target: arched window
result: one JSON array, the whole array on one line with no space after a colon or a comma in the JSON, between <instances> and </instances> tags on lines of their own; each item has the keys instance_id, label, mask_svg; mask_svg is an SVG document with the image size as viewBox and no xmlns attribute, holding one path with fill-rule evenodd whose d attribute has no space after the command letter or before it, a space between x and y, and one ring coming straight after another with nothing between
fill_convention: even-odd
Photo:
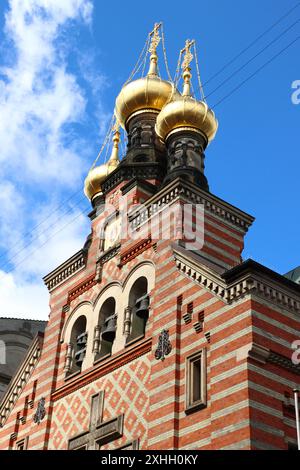
<instances>
[{"instance_id":1,"label":"arched window","mask_svg":"<svg viewBox=\"0 0 300 470\"><path fill-rule=\"evenodd\" d=\"M114 298L110 296L103 304L100 310L98 324L95 328L93 352L95 353L95 360L111 355L112 349L116 334L116 322L117 318L116 309L116 302Z\"/></svg>"},{"instance_id":2,"label":"arched window","mask_svg":"<svg viewBox=\"0 0 300 470\"><path fill-rule=\"evenodd\" d=\"M87 325L86 318L83 314L75 322L72 328L70 342L68 345L65 368L67 375L72 374L78 371L81 371L83 361L85 357L86 353L87 340L86 323Z\"/></svg>"},{"instance_id":3,"label":"arched window","mask_svg":"<svg viewBox=\"0 0 300 470\"><path fill-rule=\"evenodd\" d=\"M134 283L131 289L129 294L128 307L126 310L127 321L130 315L130 327L126 341L128 343L139 338L144 336L147 322L149 315L149 303L148 286L148 282L146 277L139 277ZM125 320L126 323L126 317Z\"/></svg>"}]
</instances>

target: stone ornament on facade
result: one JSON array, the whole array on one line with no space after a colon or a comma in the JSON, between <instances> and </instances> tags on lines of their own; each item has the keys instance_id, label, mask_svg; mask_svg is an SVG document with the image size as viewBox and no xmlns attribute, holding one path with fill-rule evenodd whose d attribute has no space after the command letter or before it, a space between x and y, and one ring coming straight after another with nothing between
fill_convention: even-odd
<instances>
[{"instance_id":1,"label":"stone ornament on facade","mask_svg":"<svg viewBox=\"0 0 300 470\"><path fill-rule=\"evenodd\" d=\"M119 207L119 200L122 195L122 194L121 190L118 190L114 192L109 196L108 201L109 204L112 205L117 208Z\"/></svg>"},{"instance_id":2,"label":"stone ornament on facade","mask_svg":"<svg viewBox=\"0 0 300 470\"><path fill-rule=\"evenodd\" d=\"M41 398L38 403L37 410L33 418L33 420L36 424L40 424L41 422L44 418L46 414L45 405L45 398Z\"/></svg>"},{"instance_id":3,"label":"stone ornament on facade","mask_svg":"<svg viewBox=\"0 0 300 470\"><path fill-rule=\"evenodd\" d=\"M164 361L165 360L165 356L169 355L172 349L171 343L169 339L169 330L164 329L159 336L158 345L158 346L155 353L155 359L160 360Z\"/></svg>"}]
</instances>

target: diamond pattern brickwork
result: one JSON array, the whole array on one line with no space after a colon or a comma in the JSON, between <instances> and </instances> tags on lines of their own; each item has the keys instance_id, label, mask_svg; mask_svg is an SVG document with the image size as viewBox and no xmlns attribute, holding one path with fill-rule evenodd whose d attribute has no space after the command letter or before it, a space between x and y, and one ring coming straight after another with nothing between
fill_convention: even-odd
<instances>
[{"instance_id":1,"label":"diamond pattern brickwork","mask_svg":"<svg viewBox=\"0 0 300 470\"><path fill-rule=\"evenodd\" d=\"M103 416L103 421L108 421L116 416L124 413L124 433L123 437L102 447L103 450L111 450L121 446L132 440L139 439L141 449L147 449L147 416L149 407L149 403L147 387L150 377L150 359L145 355L144 357L137 359L123 367L59 400L54 403L53 417L50 444L49 449L66 450L68 446L68 440L72 437L80 433L88 430L89 426L91 397L101 390L105 390L105 398Z\"/></svg>"}]
</instances>

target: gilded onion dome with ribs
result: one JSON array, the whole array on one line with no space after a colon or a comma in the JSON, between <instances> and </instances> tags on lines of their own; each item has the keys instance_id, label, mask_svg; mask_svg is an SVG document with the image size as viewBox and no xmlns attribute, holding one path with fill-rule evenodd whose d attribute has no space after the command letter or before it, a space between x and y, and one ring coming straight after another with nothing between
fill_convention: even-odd
<instances>
[{"instance_id":1,"label":"gilded onion dome with ribs","mask_svg":"<svg viewBox=\"0 0 300 470\"><path fill-rule=\"evenodd\" d=\"M84 192L87 198L91 200L96 196L102 194L102 190L101 186L103 182L118 166L120 162L119 157L119 151L120 133L117 126L114 133L113 138L113 147L112 152L110 158L107 163L97 166L96 166L90 170L85 180L84 187Z\"/></svg>"},{"instance_id":2,"label":"gilded onion dome with ribs","mask_svg":"<svg viewBox=\"0 0 300 470\"><path fill-rule=\"evenodd\" d=\"M193 130L200 133L205 136L208 142L212 141L216 134L218 127L218 122L213 111L210 109L205 101L199 101L191 96L191 71L189 64L193 57L188 48L185 59L182 65L184 70L183 74L184 86L182 95L173 96L172 100L166 104L157 117L156 128L156 132L161 139L165 141L173 133L183 129Z\"/></svg>"},{"instance_id":3,"label":"gilded onion dome with ribs","mask_svg":"<svg viewBox=\"0 0 300 470\"><path fill-rule=\"evenodd\" d=\"M155 111L160 112L163 107L168 103L173 95L180 95L174 90L174 86L171 82L161 79L158 75L158 58L156 50L160 41L159 30L160 25L156 24L152 36L151 45L149 50L150 54L150 67L147 76L125 84L122 89L116 100L115 109L115 115L124 129L129 119L129 118L138 113L150 111Z\"/></svg>"}]
</instances>

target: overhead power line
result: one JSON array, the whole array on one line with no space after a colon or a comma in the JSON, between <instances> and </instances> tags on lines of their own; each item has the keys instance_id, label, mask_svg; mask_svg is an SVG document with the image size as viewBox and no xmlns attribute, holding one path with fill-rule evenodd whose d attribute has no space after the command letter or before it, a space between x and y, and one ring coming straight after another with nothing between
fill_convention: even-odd
<instances>
[{"instance_id":1,"label":"overhead power line","mask_svg":"<svg viewBox=\"0 0 300 470\"><path fill-rule=\"evenodd\" d=\"M299 1L296 5L289 10L274 23L267 29L261 34L254 39L250 44L243 49L229 61L220 69L203 84L204 87L218 76L226 69L231 65L245 53L250 49L258 42L278 25L300 6L300 2Z\"/></svg>"},{"instance_id":2,"label":"overhead power line","mask_svg":"<svg viewBox=\"0 0 300 470\"><path fill-rule=\"evenodd\" d=\"M15 264L14 265L13 270L12 268L7 271L4 273L8 274L14 270L21 264L33 255L35 252L39 250L49 242L49 240L53 238L60 233L68 226L72 224L80 217L84 215L88 214L89 211L85 211L78 214L72 219L62 227L51 235L47 240L40 245L34 249L23 258Z\"/></svg>"},{"instance_id":3,"label":"overhead power line","mask_svg":"<svg viewBox=\"0 0 300 470\"><path fill-rule=\"evenodd\" d=\"M18 250L9 258L8 258L4 263L0 264L0 270L4 270L7 266L9 266L14 259L21 253L29 247L33 242L37 240L45 234L49 232L50 228L57 225L62 219L72 213L73 209L77 206L74 205L74 206L70 208L56 220L48 225L44 230L35 232L31 232L35 234L34 235L31 239ZM1 259L5 258L3 254L0 258ZM16 243L12 248L17 245ZM18 243L21 244L21 242Z\"/></svg>"},{"instance_id":4,"label":"overhead power line","mask_svg":"<svg viewBox=\"0 0 300 470\"><path fill-rule=\"evenodd\" d=\"M300 18L297 19L297 20L282 32L262 49L234 72L222 82L211 92L209 94L205 96L206 100L217 91L225 84L233 78L247 66L263 53L276 42L291 30L294 26L300 22Z\"/></svg>"},{"instance_id":5,"label":"overhead power line","mask_svg":"<svg viewBox=\"0 0 300 470\"><path fill-rule=\"evenodd\" d=\"M212 109L214 109L218 106L224 101L231 96L238 90L246 83L256 76L258 73L271 63L282 54L298 41L300 38L300 36L298 36L284 48L279 52L272 57L271 59L266 62L253 73L244 80L238 85L229 93L226 95L213 106L212 105Z\"/></svg>"},{"instance_id":6,"label":"overhead power line","mask_svg":"<svg viewBox=\"0 0 300 470\"><path fill-rule=\"evenodd\" d=\"M48 222L52 215L56 214L60 208L64 206L73 199L80 193L81 193L80 199L72 204L72 208L79 207L80 203L84 201L84 197L82 195L82 190L78 190L77 192L73 194L50 212L49 212L45 218L36 225L29 231L26 232L23 236L23 241L32 236L41 227L47 222ZM17 241L11 245L11 249L17 248L19 246L23 245L22 241ZM49 230L49 223L42 232L38 232L37 236L31 239L30 243L36 239L39 235L44 233L45 231ZM58 222L63 217L68 214L70 208L68 208L66 214L63 210L56 222ZM5 253L0 255L0 261L5 257ZM50 222L50 225L53 225L53 222ZM21 251L25 248L22 247ZM1 270L1 264L0 267Z\"/></svg>"}]
</instances>

